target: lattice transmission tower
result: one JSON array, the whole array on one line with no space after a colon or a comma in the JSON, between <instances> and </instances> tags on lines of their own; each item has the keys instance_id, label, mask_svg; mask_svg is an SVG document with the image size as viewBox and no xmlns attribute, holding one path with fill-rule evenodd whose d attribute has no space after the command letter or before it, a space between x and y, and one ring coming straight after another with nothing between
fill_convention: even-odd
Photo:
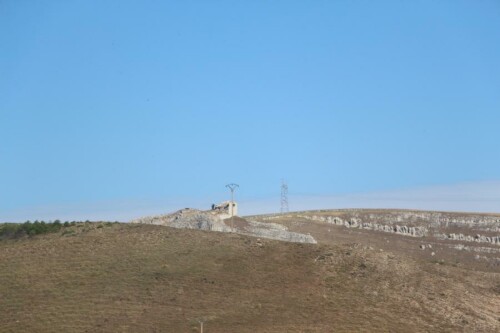
<instances>
[{"instance_id":1,"label":"lattice transmission tower","mask_svg":"<svg viewBox=\"0 0 500 333\"><path fill-rule=\"evenodd\" d=\"M281 188L281 207L280 211L282 214L285 213L289 212L288 195L288 186L283 178Z\"/></svg>"}]
</instances>

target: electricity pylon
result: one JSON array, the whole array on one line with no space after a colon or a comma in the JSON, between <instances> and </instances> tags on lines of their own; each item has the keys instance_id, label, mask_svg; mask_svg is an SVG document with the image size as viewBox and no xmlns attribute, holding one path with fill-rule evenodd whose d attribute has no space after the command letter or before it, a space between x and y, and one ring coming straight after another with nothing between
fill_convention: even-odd
<instances>
[{"instance_id":1,"label":"electricity pylon","mask_svg":"<svg viewBox=\"0 0 500 333\"><path fill-rule=\"evenodd\" d=\"M281 206L280 211L282 214L285 213L289 212L288 197L288 186L285 181L286 180L282 179L281 192Z\"/></svg>"},{"instance_id":2,"label":"electricity pylon","mask_svg":"<svg viewBox=\"0 0 500 333\"><path fill-rule=\"evenodd\" d=\"M231 193L231 228L235 229L234 228L233 218L234 214L234 192L239 186L238 184L231 183L226 185L226 187L230 189Z\"/></svg>"}]
</instances>

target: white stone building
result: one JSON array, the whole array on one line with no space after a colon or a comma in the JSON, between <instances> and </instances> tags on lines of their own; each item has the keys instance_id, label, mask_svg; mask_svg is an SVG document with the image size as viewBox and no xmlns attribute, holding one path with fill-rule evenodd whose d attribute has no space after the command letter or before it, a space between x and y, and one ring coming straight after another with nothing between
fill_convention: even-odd
<instances>
[{"instance_id":1,"label":"white stone building","mask_svg":"<svg viewBox=\"0 0 500 333\"><path fill-rule=\"evenodd\" d=\"M223 215L227 215L229 217L238 215L238 206L236 202L226 201L223 202L217 205L215 204L212 205L212 212Z\"/></svg>"}]
</instances>

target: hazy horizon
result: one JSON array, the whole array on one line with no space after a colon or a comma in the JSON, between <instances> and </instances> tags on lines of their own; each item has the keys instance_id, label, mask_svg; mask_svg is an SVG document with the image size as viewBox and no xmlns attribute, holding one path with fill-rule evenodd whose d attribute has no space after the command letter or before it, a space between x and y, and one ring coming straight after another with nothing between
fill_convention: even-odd
<instances>
[{"instance_id":1,"label":"hazy horizon","mask_svg":"<svg viewBox=\"0 0 500 333\"><path fill-rule=\"evenodd\" d=\"M408 189L397 189L378 192L352 193L341 195L321 195L297 194L292 191L289 195L289 205L290 211L299 211L325 209L397 209L420 210L474 213L500 213L497 207L500 200L500 182L479 182L445 186L423 187ZM138 217L170 213L186 207L204 210L208 210L212 203L228 200L227 196L212 200L198 197L190 198L164 198L163 200L90 202L74 205L29 207L28 213L24 210L3 211L3 222L19 222L39 220L52 221L57 219L70 221L74 220L81 221L87 220L96 221L114 221L127 222ZM276 213L280 212L280 196L278 192L275 196L262 198L253 198L247 197L240 199L237 193L235 200L239 205L240 216Z\"/></svg>"}]
</instances>

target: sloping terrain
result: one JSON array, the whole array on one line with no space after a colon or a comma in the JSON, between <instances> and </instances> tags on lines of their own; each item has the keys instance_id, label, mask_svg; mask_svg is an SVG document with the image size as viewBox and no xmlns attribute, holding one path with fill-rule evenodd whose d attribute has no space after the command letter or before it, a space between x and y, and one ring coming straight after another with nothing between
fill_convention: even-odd
<instances>
[{"instance_id":1,"label":"sloping terrain","mask_svg":"<svg viewBox=\"0 0 500 333\"><path fill-rule=\"evenodd\" d=\"M375 248L403 253L412 257L429 261L456 265L473 269L500 272L500 214L462 213L402 210L351 209L347 210L324 210L253 216L247 217L249 221L269 222L286 226L289 230L312 235L321 244L340 244L350 242L355 242Z\"/></svg>"},{"instance_id":2,"label":"sloping terrain","mask_svg":"<svg viewBox=\"0 0 500 333\"><path fill-rule=\"evenodd\" d=\"M0 242L0 332L199 332L198 320L205 321L203 332L498 332L500 325L498 316L500 307L500 274L413 259L405 255L355 244L332 245L291 243L259 239L236 234L177 229L154 225L83 223L65 228L63 232Z\"/></svg>"},{"instance_id":3,"label":"sloping terrain","mask_svg":"<svg viewBox=\"0 0 500 333\"><path fill-rule=\"evenodd\" d=\"M228 214L218 214L211 211L205 211L189 208L185 208L170 214L143 217L131 221L131 223L148 224L159 225L183 229L191 229L212 231L237 233L245 235L298 243L316 243L316 241L312 236L295 232L290 232L287 227L280 224L270 223L265 223L254 221L248 221L239 217L235 216L227 218Z\"/></svg>"}]
</instances>

